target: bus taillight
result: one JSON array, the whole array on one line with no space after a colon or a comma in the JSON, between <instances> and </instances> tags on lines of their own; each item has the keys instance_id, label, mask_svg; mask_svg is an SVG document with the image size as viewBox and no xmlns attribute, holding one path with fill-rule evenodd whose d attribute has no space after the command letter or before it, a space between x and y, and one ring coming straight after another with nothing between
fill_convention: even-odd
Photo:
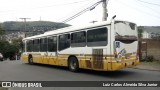
<instances>
[{"instance_id":1,"label":"bus taillight","mask_svg":"<svg viewBox=\"0 0 160 90\"><path fill-rule=\"evenodd\" d=\"M114 51L114 57L117 59L118 56L116 51Z\"/></svg>"}]
</instances>

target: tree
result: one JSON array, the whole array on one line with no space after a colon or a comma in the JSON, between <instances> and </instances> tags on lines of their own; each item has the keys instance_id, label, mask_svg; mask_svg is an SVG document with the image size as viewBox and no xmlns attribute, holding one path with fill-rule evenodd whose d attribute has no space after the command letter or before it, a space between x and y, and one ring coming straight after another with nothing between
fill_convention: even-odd
<instances>
[{"instance_id":1,"label":"tree","mask_svg":"<svg viewBox=\"0 0 160 90\"><path fill-rule=\"evenodd\" d=\"M4 31L2 28L2 24L0 22L0 40L2 40L3 39Z\"/></svg>"},{"instance_id":2,"label":"tree","mask_svg":"<svg viewBox=\"0 0 160 90\"><path fill-rule=\"evenodd\" d=\"M10 43L4 40L0 40L0 54L1 52L6 59L7 57L8 48L10 45L8 44Z\"/></svg>"},{"instance_id":3,"label":"tree","mask_svg":"<svg viewBox=\"0 0 160 90\"><path fill-rule=\"evenodd\" d=\"M11 44L7 41L3 40L0 40L0 52L3 54L4 58L7 58L14 59L12 58L16 55L15 54L19 52L19 50L17 46L13 44Z\"/></svg>"},{"instance_id":4,"label":"tree","mask_svg":"<svg viewBox=\"0 0 160 90\"><path fill-rule=\"evenodd\" d=\"M19 50L19 51L23 51L22 50L23 45L22 38L20 38L12 40L12 44L16 46Z\"/></svg>"},{"instance_id":5,"label":"tree","mask_svg":"<svg viewBox=\"0 0 160 90\"><path fill-rule=\"evenodd\" d=\"M0 35L3 35L4 34L4 30L2 28L2 24L0 22Z\"/></svg>"},{"instance_id":6,"label":"tree","mask_svg":"<svg viewBox=\"0 0 160 90\"><path fill-rule=\"evenodd\" d=\"M10 44L10 47L9 45L7 52L8 50L7 55L7 57L11 60L15 60L16 59L15 56L19 51L18 47L16 45L12 44Z\"/></svg>"},{"instance_id":7,"label":"tree","mask_svg":"<svg viewBox=\"0 0 160 90\"><path fill-rule=\"evenodd\" d=\"M138 35L139 39L141 39L143 35L143 29L144 27L143 26L139 26L138 29Z\"/></svg>"}]
</instances>

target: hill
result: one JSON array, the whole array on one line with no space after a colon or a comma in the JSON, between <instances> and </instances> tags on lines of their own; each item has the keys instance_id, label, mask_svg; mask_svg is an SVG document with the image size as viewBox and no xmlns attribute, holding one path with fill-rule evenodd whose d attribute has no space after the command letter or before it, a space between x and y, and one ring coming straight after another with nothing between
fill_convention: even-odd
<instances>
[{"instance_id":1,"label":"hill","mask_svg":"<svg viewBox=\"0 0 160 90\"><path fill-rule=\"evenodd\" d=\"M145 31L149 33L160 33L160 26L143 26L143 31Z\"/></svg>"},{"instance_id":2,"label":"hill","mask_svg":"<svg viewBox=\"0 0 160 90\"><path fill-rule=\"evenodd\" d=\"M65 27L70 26L70 25L62 23L55 22L43 21L35 21L25 22L27 23L23 22L12 21L8 21L3 23L2 24L3 31L4 29L6 33L21 32L27 32L38 31L43 32L51 30L53 30Z\"/></svg>"}]
</instances>

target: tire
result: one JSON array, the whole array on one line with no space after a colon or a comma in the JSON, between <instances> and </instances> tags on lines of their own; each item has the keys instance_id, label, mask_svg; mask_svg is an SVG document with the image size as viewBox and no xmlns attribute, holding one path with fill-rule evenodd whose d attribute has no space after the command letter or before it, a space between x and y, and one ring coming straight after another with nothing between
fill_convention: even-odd
<instances>
[{"instance_id":1,"label":"tire","mask_svg":"<svg viewBox=\"0 0 160 90\"><path fill-rule=\"evenodd\" d=\"M29 56L28 61L29 64L33 64L33 60L32 56Z\"/></svg>"},{"instance_id":2,"label":"tire","mask_svg":"<svg viewBox=\"0 0 160 90\"><path fill-rule=\"evenodd\" d=\"M78 71L79 67L79 65L78 61L76 57L70 57L68 62L68 66L70 71L74 72Z\"/></svg>"},{"instance_id":3,"label":"tire","mask_svg":"<svg viewBox=\"0 0 160 90\"><path fill-rule=\"evenodd\" d=\"M3 58L0 58L0 61L3 61Z\"/></svg>"}]
</instances>

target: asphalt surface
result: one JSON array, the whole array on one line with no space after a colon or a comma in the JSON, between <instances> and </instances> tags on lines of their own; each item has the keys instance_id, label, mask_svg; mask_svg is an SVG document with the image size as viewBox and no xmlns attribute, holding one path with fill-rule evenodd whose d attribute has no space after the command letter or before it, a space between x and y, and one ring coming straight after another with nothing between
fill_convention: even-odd
<instances>
[{"instance_id":1,"label":"asphalt surface","mask_svg":"<svg viewBox=\"0 0 160 90\"><path fill-rule=\"evenodd\" d=\"M18 61L6 61L0 62L0 81L160 81L160 72L157 71L153 71L141 70L129 68L113 72L94 71L89 70L85 70L81 69L78 73L71 72L65 67L54 66L50 65L46 65L38 64L30 65L26 63L22 63L19 59ZM102 90L106 90L106 86L101 88L89 87L66 87L68 88L62 87L54 87L52 88L11 88L11 90L44 90L42 89L49 90L76 90L74 89L83 90L95 90L99 89ZM155 90L160 89L160 88L156 87L157 88L149 87L133 87L135 88L129 87L119 87L121 88L115 87L107 87L108 88L110 88L110 90L114 90L118 89L122 90L126 89L135 90L135 89L142 90L142 89L149 90Z\"/></svg>"}]
</instances>

